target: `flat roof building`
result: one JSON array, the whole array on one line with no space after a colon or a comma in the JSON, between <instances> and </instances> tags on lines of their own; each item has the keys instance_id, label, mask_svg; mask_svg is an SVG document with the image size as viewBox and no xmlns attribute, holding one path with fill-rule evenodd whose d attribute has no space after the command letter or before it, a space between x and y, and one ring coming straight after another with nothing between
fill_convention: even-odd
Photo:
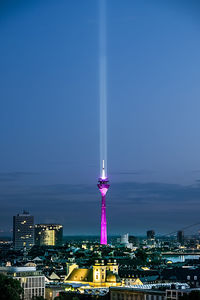
<instances>
[{"instance_id":1,"label":"flat roof building","mask_svg":"<svg viewBox=\"0 0 200 300\"><path fill-rule=\"evenodd\" d=\"M36 224L35 227L35 244L41 246L45 245L50 246L60 246L62 245L63 233L63 226L59 224Z\"/></svg>"},{"instance_id":2,"label":"flat roof building","mask_svg":"<svg viewBox=\"0 0 200 300\"><path fill-rule=\"evenodd\" d=\"M42 272L35 269L37 268L33 266L27 267L15 267L9 266L11 267L0 267L0 273L11 277L14 279L19 280L20 284L24 291L23 294L23 299L26 300L30 300L34 297L39 296L45 297L45 276L41 273Z\"/></svg>"},{"instance_id":3,"label":"flat roof building","mask_svg":"<svg viewBox=\"0 0 200 300\"><path fill-rule=\"evenodd\" d=\"M140 289L124 287L110 287L110 300L117 300L122 299L127 300L131 299L132 300L165 300L165 291L154 290L150 289Z\"/></svg>"}]
</instances>

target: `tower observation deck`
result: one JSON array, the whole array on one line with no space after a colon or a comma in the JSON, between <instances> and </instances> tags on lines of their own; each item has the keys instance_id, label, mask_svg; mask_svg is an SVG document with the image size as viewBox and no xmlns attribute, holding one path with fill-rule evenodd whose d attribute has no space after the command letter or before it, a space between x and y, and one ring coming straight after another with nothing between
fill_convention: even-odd
<instances>
[{"instance_id":1,"label":"tower observation deck","mask_svg":"<svg viewBox=\"0 0 200 300\"><path fill-rule=\"evenodd\" d=\"M97 185L101 194L102 198L101 207L101 234L100 243L103 245L107 245L107 228L106 211L106 194L110 186L108 182L109 182L108 178L106 177L104 165L104 159L103 162L102 174L98 181L98 183Z\"/></svg>"}]
</instances>

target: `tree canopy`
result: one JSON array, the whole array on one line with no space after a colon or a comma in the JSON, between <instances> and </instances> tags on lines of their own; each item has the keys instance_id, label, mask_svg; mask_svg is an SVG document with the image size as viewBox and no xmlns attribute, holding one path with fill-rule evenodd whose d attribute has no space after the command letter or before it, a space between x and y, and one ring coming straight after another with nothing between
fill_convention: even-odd
<instances>
[{"instance_id":1,"label":"tree canopy","mask_svg":"<svg viewBox=\"0 0 200 300\"><path fill-rule=\"evenodd\" d=\"M1 300L19 300L21 299L20 296L22 294L23 290L21 286L19 281L10 277L6 276L2 274L0 274L0 294Z\"/></svg>"}]
</instances>

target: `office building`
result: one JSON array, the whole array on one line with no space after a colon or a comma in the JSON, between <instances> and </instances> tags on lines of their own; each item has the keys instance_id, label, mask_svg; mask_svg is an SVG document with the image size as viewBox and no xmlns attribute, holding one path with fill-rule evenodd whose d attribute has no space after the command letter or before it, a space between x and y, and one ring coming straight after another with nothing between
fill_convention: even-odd
<instances>
[{"instance_id":1,"label":"office building","mask_svg":"<svg viewBox=\"0 0 200 300\"><path fill-rule=\"evenodd\" d=\"M147 240L155 240L155 231L153 230L148 230L147 233Z\"/></svg>"},{"instance_id":2,"label":"office building","mask_svg":"<svg viewBox=\"0 0 200 300\"><path fill-rule=\"evenodd\" d=\"M182 231L178 231L177 234L177 242L181 244L182 246L184 243L184 232Z\"/></svg>"},{"instance_id":3,"label":"office building","mask_svg":"<svg viewBox=\"0 0 200 300\"><path fill-rule=\"evenodd\" d=\"M129 234L128 233L126 234L121 235L120 242L120 243L125 245L129 243Z\"/></svg>"},{"instance_id":4,"label":"office building","mask_svg":"<svg viewBox=\"0 0 200 300\"><path fill-rule=\"evenodd\" d=\"M0 274L2 273L3 274L11 277L19 281L24 291L23 293L23 297L21 297L25 300L30 300L37 296L45 297L45 276L40 272L42 271L37 271L35 266L31 266L25 267L27 266L19 267L15 267L9 266L11 267L0 267Z\"/></svg>"},{"instance_id":5,"label":"office building","mask_svg":"<svg viewBox=\"0 0 200 300\"><path fill-rule=\"evenodd\" d=\"M131 243L134 247L138 247L139 245L139 238L135 236L130 235L129 238L129 243Z\"/></svg>"},{"instance_id":6,"label":"office building","mask_svg":"<svg viewBox=\"0 0 200 300\"><path fill-rule=\"evenodd\" d=\"M49 246L60 246L62 245L63 231L63 226L58 224L36 224L35 227L35 244L40 246L44 245Z\"/></svg>"},{"instance_id":7,"label":"office building","mask_svg":"<svg viewBox=\"0 0 200 300\"><path fill-rule=\"evenodd\" d=\"M30 249L34 244L34 217L29 214L28 212L24 211L23 213L13 217L13 239L14 249L17 250Z\"/></svg>"}]
</instances>

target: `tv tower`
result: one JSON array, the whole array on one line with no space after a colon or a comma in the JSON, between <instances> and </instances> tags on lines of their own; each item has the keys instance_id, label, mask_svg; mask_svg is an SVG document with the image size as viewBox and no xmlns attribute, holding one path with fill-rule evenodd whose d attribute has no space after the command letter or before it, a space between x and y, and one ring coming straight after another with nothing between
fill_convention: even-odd
<instances>
[{"instance_id":1,"label":"tv tower","mask_svg":"<svg viewBox=\"0 0 200 300\"><path fill-rule=\"evenodd\" d=\"M104 160L103 159L102 172L101 176L98 181L99 182L97 185L101 194L102 198L101 209L101 233L100 244L105 245L107 245L107 229L106 212L106 194L110 186L108 183L109 182L107 177L106 176L104 164Z\"/></svg>"}]
</instances>

